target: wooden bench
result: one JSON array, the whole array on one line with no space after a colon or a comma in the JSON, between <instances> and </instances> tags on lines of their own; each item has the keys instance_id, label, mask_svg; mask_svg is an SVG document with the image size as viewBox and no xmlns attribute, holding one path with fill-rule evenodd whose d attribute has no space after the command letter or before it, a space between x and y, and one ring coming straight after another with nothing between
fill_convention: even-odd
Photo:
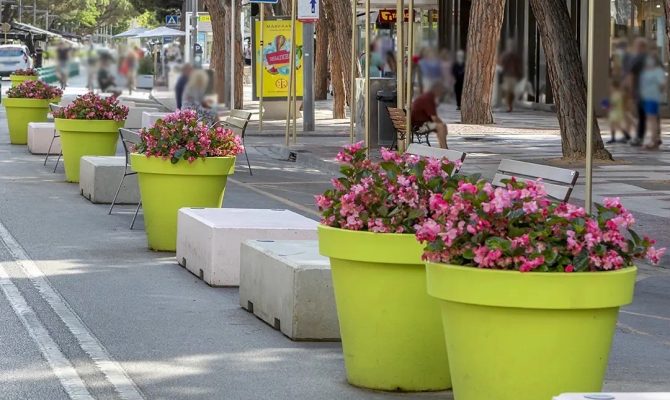
<instances>
[{"instance_id":1,"label":"wooden bench","mask_svg":"<svg viewBox=\"0 0 670 400\"><path fill-rule=\"evenodd\" d=\"M525 181L542 179L546 192L550 197L563 202L567 202L571 195L579 175L577 171L538 164L505 159L500 162L492 183L495 186L502 187L506 186L503 180L509 179L513 177L520 181Z\"/></svg>"},{"instance_id":2,"label":"wooden bench","mask_svg":"<svg viewBox=\"0 0 670 400\"><path fill-rule=\"evenodd\" d=\"M242 141L243 147L245 144L245 136L247 127L250 120L252 116L251 112L241 110L237 110L233 109L235 110L231 110L229 116L225 117L221 120L219 124L224 127L230 129L238 135L239 135ZM248 167L250 175L253 175L247 151L245 146L244 152Z\"/></svg>"},{"instance_id":3,"label":"wooden bench","mask_svg":"<svg viewBox=\"0 0 670 400\"><path fill-rule=\"evenodd\" d=\"M397 148L397 140L405 140L407 133L407 118L406 111L402 109L391 107L387 107L388 112L394 127L397 133L391 148ZM426 146L431 146L429 138L430 133L435 132L434 130L422 131L420 132L412 128L411 136L410 139L411 143L418 143L420 144L425 142Z\"/></svg>"}]
</instances>

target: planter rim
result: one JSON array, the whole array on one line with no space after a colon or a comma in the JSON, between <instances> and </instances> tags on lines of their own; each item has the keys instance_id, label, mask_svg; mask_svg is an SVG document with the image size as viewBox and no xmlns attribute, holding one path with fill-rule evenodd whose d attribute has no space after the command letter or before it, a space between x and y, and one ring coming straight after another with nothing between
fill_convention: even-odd
<instances>
[{"instance_id":1,"label":"planter rim","mask_svg":"<svg viewBox=\"0 0 670 400\"><path fill-rule=\"evenodd\" d=\"M20 98L14 98L6 97L2 100L5 107L26 108L48 108L50 103L58 103L60 100L60 98L46 99Z\"/></svg>"},{"instance_id":2,"label":"planter rim","mask_svg":"<svg viewBox=\"0 0 670 400\"><path fill-rule=\"evenodd\" d=\"M550 273L513 271L484 269L444 264L427 263L427 288L429 295L450 302L499 307L535 309L593 309L618 307L632 302L637 267L633 267L612 271L600 272Z\"/></svg>"},{"instance_id":3,"label":"planter rim","mask_svg":"<svg viewBox=\"0 0 670 400\"><path fill-rule=\"evenodd\" d=\"M170 175L231 175L234 173L236 157L208 157L204 159L198 158L192 163L182 160L173 165L169 159L165 160L159 157L147 157L146 155L138 153L131 153L130 158L133 171L140 173Z\"/></svg>"},{"instance_id":4,"label":"planter rim","mask_svg":"<svg viewBox=\"0 0 670 400\"><path fill-rule=\"evenodd\" d=\"M25 80L37 80L39 79L39 75L22 75L10 74L10 80L16 80L14 81Z\"/></svg>"},{"instance_id":5,"label":"planter rim","mask_svg":"<svg viewBox=\"0 0 670 400\"><path fill-rule=\"evenodd\" d=\"M101 120L66 119L59 118L55 118L54 121L56 129L62 132L63 131L70 133L84 132L85 133L112 133L110 132L118 133L118 129L124 127L125 121Z\"/></svg>"},{"instance_id":6,"label":"planter rim","mask_svg":"<svg viewBox=\"0 0 670 400\"><path fill-rule=\"evenodd\" d=\"M365 231L355 231L332 227L320 224L318 228L319 249L321 254L327 257L345 260L405 265L410 264L423 265L422 257L423 247L416 239L414 234L380 233Z\"/></svg>"}]
</instances>

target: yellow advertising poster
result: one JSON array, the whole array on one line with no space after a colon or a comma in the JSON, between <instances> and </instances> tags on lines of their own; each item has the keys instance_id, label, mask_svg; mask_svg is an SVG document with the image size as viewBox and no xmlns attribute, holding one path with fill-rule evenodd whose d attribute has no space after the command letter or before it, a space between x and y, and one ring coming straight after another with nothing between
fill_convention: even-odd
<instances>
[{"instance_id":1,"label":"yellow advertising poster","mask_svg":"<svg viewBox=\"0 0 670 400\"><path fill-rule=\"evenodd\" d=\"M260 21L257 20L255 24L256 79L256 95L260 97L260 79L263 80L263 98L282 97L287 97L288 93L290 66L289 68L291 45L291 20L265 20L263 36L264 45L261 53ZM296 56L295 60L296 70L296 93L299 98L303 95L303 42L302 23L296 20Z\"/></svg>"}]
</instances>

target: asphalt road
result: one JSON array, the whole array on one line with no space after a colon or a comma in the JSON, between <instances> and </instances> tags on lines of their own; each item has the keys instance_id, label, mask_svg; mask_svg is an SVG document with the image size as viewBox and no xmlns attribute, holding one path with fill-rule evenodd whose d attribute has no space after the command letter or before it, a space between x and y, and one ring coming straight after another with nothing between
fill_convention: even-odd
<instances>
[{"instance_id":1,"label":"asphalt road","mask_svg":"<svg viewBox=\"0 0 670 400\"><path fill-rule=\"evenodd\" d=\"M130 231L131 207L109 217L106 206L92 204L79 195L78 185L65 183L62 168L54 174L42 166L42 157L29 155L25 146L9 146L4 111L0 111L0 330L0 399L249 399L450 399L450 393L396 395L359 390L346 384L339 343L295 343L239 307L237 289L210 288L175 262L174 254L149 252L142 229ZM670 391L670 271L645 267L640 275L634 304L623 310L614 343L606 385L607 390ZM241 165L226 191L226 207L261 208L287 208L316 219L311 197L328 186L329 175L268 157L250 148L255 175L251 177ZM579 332L566 332L566 350L570 342L579 340Z\"/></svg>"}]
</instances>

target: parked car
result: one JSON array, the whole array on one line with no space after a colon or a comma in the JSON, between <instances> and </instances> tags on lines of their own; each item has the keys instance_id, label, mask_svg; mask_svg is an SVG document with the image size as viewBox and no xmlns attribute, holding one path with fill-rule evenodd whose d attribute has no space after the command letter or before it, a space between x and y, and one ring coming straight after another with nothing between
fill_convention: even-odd
<instances>
[{"instance_id":1,"label":"parked car","mask_svg":"<svg viewBox=\"0 0 670 400\"><path fill-rule=\"evenodd\" d=\"M24 45L0 45L0 76L8 76L17 69L24 69L33 68L33 59L30 57L28 48Z\"/></svg>"}]
</instances>

